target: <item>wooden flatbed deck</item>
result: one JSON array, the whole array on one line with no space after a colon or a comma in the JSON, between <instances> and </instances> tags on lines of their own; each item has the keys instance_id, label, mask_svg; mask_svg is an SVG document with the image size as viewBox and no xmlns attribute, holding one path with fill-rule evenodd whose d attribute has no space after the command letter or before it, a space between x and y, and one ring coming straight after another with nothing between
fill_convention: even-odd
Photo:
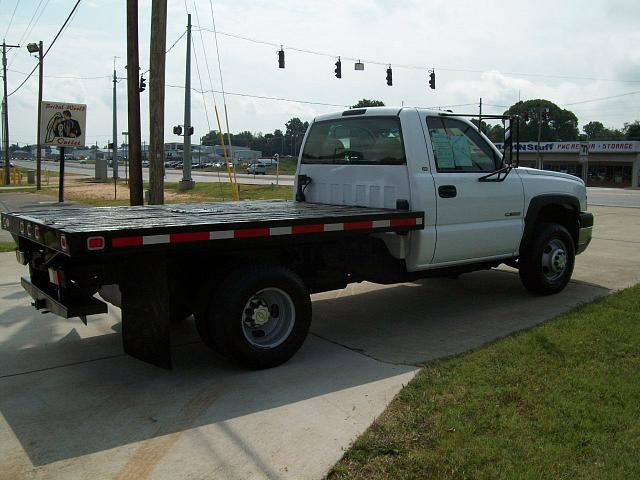
<instances>
[{"instance_id":1,"label":"wooden flatbed deck","mask_svg":"<svg viewBox=\"0 0 640 480\"><path fill-rule=\"evenodd\" d=\"M123 207L90 207L34 210L2 214L2 228L14 234L70 256L94 255L101 251L126 251L147 246L155 247L190 242L203 242L266 237L299 235L338 234L342 232L388 232L422 229L424 225L424 213L407 211L350 206L318 204L288 201L245 201L241 202L181 204Z\"/></svg>"}]
</instances>

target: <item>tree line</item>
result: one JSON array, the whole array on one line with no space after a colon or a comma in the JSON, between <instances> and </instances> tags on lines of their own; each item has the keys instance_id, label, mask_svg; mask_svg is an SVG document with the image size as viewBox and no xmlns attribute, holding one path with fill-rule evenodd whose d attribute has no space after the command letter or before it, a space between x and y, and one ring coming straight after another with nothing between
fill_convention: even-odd
<instances>
[{"instance_id":1,"label":"tree line","mask_svg":"<svg viewBox=\"0 0 640 480\"><path fill-rule=\"evenodd\" d=\"M571 110L563 109L545 98L516 102L505 111L503 115L519 115L521 119L519 130L519 137L521 142L537 141L540 132L540 141L620 140L640 140L640 121L628 122L620 129L608 127L598 121L591 121L582 127L582 133L578 128L578 118ZM284 155L297 155L309 122L295 116L285 123L284 130L276 129L271 133L253 133L247 130L230 135L233 145L246 147L262 152L263 156ZM501 123L490 123L482 120L482 131L494 142L502 142L504 138L504 129ZM219 131L212 130L200 138L202 145L220 145ZM386 105L381 101L373 99L362 99L352 106L352 108L363 108ZM11 145L10 151L28 150L29 146ZM477 126L477 119L470 120ZM226 133L223 138L227 143Z\"/></svg>"},{"instance_id":2,"label":"tree line","mask_svg":"<svg viewBox=\"0 0 640 480\"><path fill-rule=\"evenodd\" d=\"M546 99L534 99L515 103L505 111L503 115L519 115L521 119L519 127L519 138L521 142L530 142L537 141L539 135L541 141L549 142L599 140L640 140L640 121L628 122L620 129L606 127L602 122L592 121L582 126L582 132L578 128L578 118L572 111L565 109ZM503 142L504 134L504 129L500 123L492 124L482 121L482 130L493 142ZM477 127L478 123L474 118L473 122Z\"/></svg>"},{"instance_id":3,"label":"tree line","mask_svg":"<svg viewBox=\"0 0 640 480\"><path fill-rule=\"evenodd\" d=\"M503 115L519 115L521 119L519 127L519 138L521 142L537 141L540 133L540 140L545 142L556 141L605 140L640 140L640 121L628 122L620 129L608 127L598 121L592 121L583 126L581 132L578 127L578 118L572 111L564 109L545 98L517 102L504 111ZM264 156L297 154L309 123L295 116L285 123L285 130L277 129L272 133L254 133L245 131L230 135L233 145L243 146L260 151ZM482 131L494 142L502 142L504 138L504 129L501 122L493 124L482 120ZM202 137L200 142L204 145L219 145L219 133L214 130ZM381 101L373 99L362 99L350 108L363 108L386 105ZM478 119L471 120L477 127Z\"/></svg>"}]
</instances>

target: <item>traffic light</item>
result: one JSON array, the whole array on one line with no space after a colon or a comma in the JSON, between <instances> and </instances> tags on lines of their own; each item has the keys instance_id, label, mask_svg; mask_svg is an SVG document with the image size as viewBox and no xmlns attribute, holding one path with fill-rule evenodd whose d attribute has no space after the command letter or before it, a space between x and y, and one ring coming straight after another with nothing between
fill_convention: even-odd
<instances>
[{"instance_id":1,"label":"traffic light","mask_svg":"<svg viewBox=\"0 0 640 480\"><path fill-rule=\"evenodd\" d=\"M390 65L386 71L386 82L388 86L392 86L392 70Z\"/></svg>"},{"instance_id":2,"label":"traffic light","mask_svg":"<svg viewBox=\"0 0 640 480\"><path fill-rule=\"evenodd\" d=\"M435 89L435 71L434 69L430 71L429 78L429 85L431 89Z\"/></svg>"},{"instance_id":3,"label":"traffic light","mask_svg":"<svg viewBox=\"0 0 640 480\"><path fill-rule=\"evenodd\" d=\"M140 77L139 88L139 92L144 92L146 88L146 81L143 76Z\"/></svg>"},{"instance_id":4,"label":"traffic light","mask_svg":"<svg viewBox=\"0 0 640 480\"><path fill-rule=\"evenodd\" d=\"M278 62L279 68L284 69L285 67L285 56L284 51L281 46L281 48L278 52Z\"/></svg>"},{"instance_id":5,"label":"traffic light","mask_svg":"<svg viewBox=\"0 0 640 480\"><path fill-rule=\"evenodd\" d=\"M335 70L334 70L336 78L341 78L341 61L339 56L338 59L335 64Z\"/></svg>"},{"instance_id":6,"label":"traffic light","mask_svg":"<svg viewBox=\"0 0 640 480\"><path fill-rule=\"evenodd\" d=\"M191 125L188 129L188 134L189 136L193 135L194 131L194 127L192 126Z\"/></svg>"},{"instance_id":7,"label":"traffic light","mask_svg":"<svg viewBox=\"0 0 640 480\"><path fill-rule=\"evenodd\" d=\"M113 149L113 143L108 143L107 148L111 150Z\"/></svg>"},{"instance_id":8,"label":"traffic light","mask_svg":"<svg viewBox=\"0 0 640 480\"><path fill-rule=\"evenodd\" d=\"M548 121L549 119L549 110L550 109L546 108L543 113L543 117L544 121Z\"/></svg>"},{"instance_id":9,"label":"traffic light","mask_svg":"<svg viewBox=\"0 0 640 480\"><path fill-rule=\"evenodd\" d=\"M176 135L182 135L182 127L180 126L174 126L173 129L173 133Z\"/></svg>"},{"instance_id":10,"label":"traffic light","mask_svg":"<svg viewBox=\"0 0 640 480\"><path fill-rule=\"evenodd\" d=\"M529 112L527 111L523 111L522 114L522 118L524 122L528 122L529 120Z\"/></svg>"}]
</instances>

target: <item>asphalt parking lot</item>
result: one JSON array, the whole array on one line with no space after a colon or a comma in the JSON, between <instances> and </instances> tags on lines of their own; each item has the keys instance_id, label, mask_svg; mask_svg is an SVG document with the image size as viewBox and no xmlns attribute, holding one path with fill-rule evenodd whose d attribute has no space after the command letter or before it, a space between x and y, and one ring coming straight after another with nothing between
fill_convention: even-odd
<instances>
[{"instance_id":1,"label":"asphalt parking lot","mask_svg":"<svg viewBox=\"0 0 640 480\"><path fill-rule=\"evenodd\" d=\"M596 219L594 239L586 253L578 257L573 282L559 296L533 297L521 287L516 273L508 268L465 275L458 279L432 280L389 286L358 284L346 289L314 296L313 332L297 356L281 367L263 372L245 372L213 356L199 341L189 320L174 330L174 371L163 371L122 354L118 308L84 325L77 319L64 320L34 311L17 281L22 270L11 254L0 254L0 478L152 478L163 479L186 478L321 478L358 434L365 430L399 390L412 378L420 363L469 350L552 317L575 306L640 281L640 208L592 207Z\"/></svg>"}]
</instances>

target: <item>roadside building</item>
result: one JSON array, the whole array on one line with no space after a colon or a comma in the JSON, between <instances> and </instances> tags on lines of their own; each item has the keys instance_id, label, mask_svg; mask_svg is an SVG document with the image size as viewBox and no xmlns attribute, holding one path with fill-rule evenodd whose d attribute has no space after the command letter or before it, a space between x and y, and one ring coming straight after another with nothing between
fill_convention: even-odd
<instances>
[{"instance_id":1,"label":"roadside building","mask_svg":"<svg viewBox=\"0 0 640 480\"><path fill-rule=\"evenodd\" d=\"M233 153L233 163L237 164L244 162L250 163L256 160L262 156L262 152L253 150L247 147L231 145L231 149ZM222 157L224 156L224 148L220 145L214 145L214 151L217 156ZM231 160L231 153L229 150L229 146L227 146L227 155Z\"/></svg>"},{"instance_id":2,"label":"roadside building","mask_svg":"<svg viewBox=\"0 0 640 480\"><path fill-rule=\"evenodd\" d=\"M586 142L589 146L588 160L586 164L581 161L579 154L582 142L540 142L540 153L543 169L568 173L582 178L583 168L588 165L588 173L587 182L588 186L616 187L640 187L640 141L619 140L621 141L594 141ZM538 142L525 142L519 144L520 160L520 165L530 167L536 167L538 158ZM502 151L503 143L496 143L497 147Z\"/></svg>"}]
</instances>

